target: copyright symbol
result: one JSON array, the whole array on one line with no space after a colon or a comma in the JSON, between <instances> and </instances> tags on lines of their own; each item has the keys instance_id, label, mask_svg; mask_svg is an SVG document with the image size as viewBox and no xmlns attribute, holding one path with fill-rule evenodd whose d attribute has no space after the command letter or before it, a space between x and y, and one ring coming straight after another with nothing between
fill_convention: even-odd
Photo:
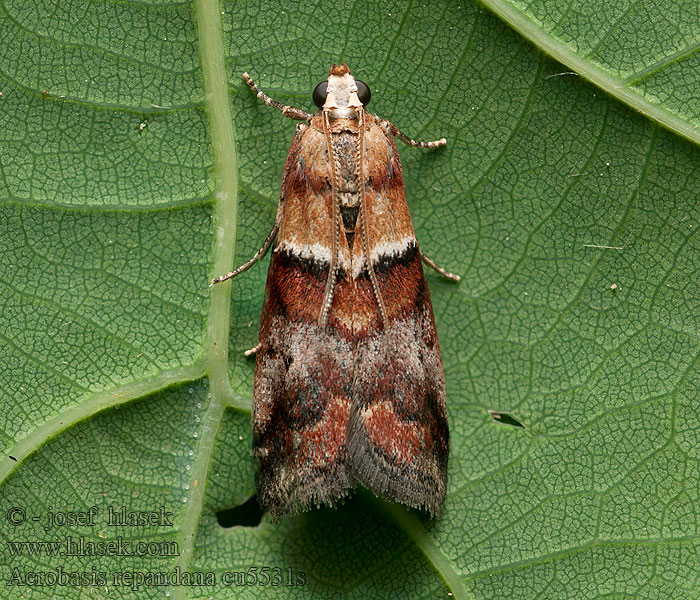
<instances>
[{"instance_id":1,"label":"copyright symbol","mask_svg":"<svg viewBox=\"0 0 700 600\"><path fill-rule=\"evenodd\" d=\"M26 521L26 515L24 509L20 507L12 507L6 514L7 521L12 525L16 526L20 525Z\"/></svg>"}]
</instances>

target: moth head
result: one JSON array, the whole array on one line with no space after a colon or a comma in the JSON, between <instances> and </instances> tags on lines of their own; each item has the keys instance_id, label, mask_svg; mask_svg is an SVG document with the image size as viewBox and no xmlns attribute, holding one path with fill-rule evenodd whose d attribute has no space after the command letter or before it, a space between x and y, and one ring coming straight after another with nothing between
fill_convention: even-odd
<instances>
[{"instance_id":1,"label":"moth head","mask_svg":"<svg viewBox=\"0 0 700 600\"><path fill-rule=\"evenodd\" d=\"M334 65L330 68L328 80L318 84L313 92L314 103L332 118L354 118L361 109L369 103L371 96L369 88L365 83L354 78L346 64Z\"/></svg>"}]
</instances>

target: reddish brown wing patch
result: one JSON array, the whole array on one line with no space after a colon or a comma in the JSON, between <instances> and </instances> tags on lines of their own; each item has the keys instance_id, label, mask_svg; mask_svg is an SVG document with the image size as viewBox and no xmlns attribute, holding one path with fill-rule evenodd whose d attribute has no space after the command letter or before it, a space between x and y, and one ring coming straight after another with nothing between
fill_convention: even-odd
<instances>
[{"instance_id":1,"label":"reddish brown wing patch","mask_svg":"<svg viewBox=\"0 0 700 600\"><path fill-rule=\"evenodd\" d=\"M419 283L413 294L400 295L394 304L401 304L388 328L360 340L355 349L355 374L352 408L348 429L348 463L352 475L365 486L391 500L425 509L435 516L439 512L445 497L449 446L449 432L446 414L443 369L428 290L416 247L413 262L400 272L396 269L379 275L381 289L387 291L393 288L410 289L414 286L403 286L403 277L416 278Z\"/></svg>"},{"instance_id":2,"label":"reddish brown wing patch","mask_svg":"<svg viewBox=\"0 0 700 600\"><path fill-rule=\"evenodd\" d=\"M254 449L260 463L258 487L261 505L276 516L307 509L311 504L332 503L359 481L379 495L438 514L445 496L449 435L446 413L443 371L430 299L406 202L399 158L393 139L372 115L366 115L365 218L359 219L352 246L342 233L338 255L340 268L326 327L317 327L326 285L333 229L331 171L321 117L315 117L309 127L297 132L288 157L282 189L280 230L270 265L260 328L260 349L257 354L253 411ZM383 324L367 268L363 232L388 319ZM360 138L356 121L336 119L331 134Z\"/></svg>"},{"instance_id":3,"label":"reddish brown wing patch","mask_svg":"<svg viewBox=\"0 0 700 600\"><path fill-rule=\"evenodd\" d=\"M370 254L389 322L379 329L375 315L371 327L356 329L355 376L352 394L352 408L348 429L348 465L353 477L375 492L395 501L425 509L434 515L439 513L445 497L449 448L449 430L446 413L444 374L430 297L406 202L400 162L393 138L371 122L368 133L368 186L366 190L367 230ZM362 313L376 313L371 284L365 271L356 278L355 313L360 323Z\"/></svg>"},{"instance_id":4,"label":"reddish brown wing patch","mask_svg":"<svg viewBox=\"0 0 700 600\"><path fill-rule=\"evenodd\" d=\"M304 142L304 133L299 132L295 137L287 162L283 186L282 208L284 212L276 247L270 263L259 334L261 346L257 354L253 406L254 451L259 460L258 493L260 504L275 516L306 510L311 504L330 503L344 495L352 485L346 470L346 431L350 407L353 356L351 344L330 325L322 330L317 324L328 273L328 264L302 254L313 251L313 243L321 254L331 230L330 203L320 181L324 178L318 171L321 161L317 160L312 173L305 166L305 156L312 144ZM314 137L314 132L308 128L305 133Z\"/></svg>"}]
</instances>

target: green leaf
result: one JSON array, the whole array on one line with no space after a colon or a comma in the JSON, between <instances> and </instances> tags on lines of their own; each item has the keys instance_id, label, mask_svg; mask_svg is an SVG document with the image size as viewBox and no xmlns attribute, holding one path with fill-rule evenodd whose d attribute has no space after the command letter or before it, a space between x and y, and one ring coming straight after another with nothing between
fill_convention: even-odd
<instances>
[{"instance_id":1,"label":"green leaf","mask_svg":"<svg viewBox=\"0 0 700 600\"><path fill-rule=\"evenodd\" d=\"M472 598L476 599L695 598L698 568L700 330L698 160L694 87L698 16L691 5L486 1L531 41L473 2L338 4L282 3L6 2L0 8L1 48L0 302L2 378L0 536L4 598L341 598ZM361 491L336 509L321 509L275 524L250 508L256 485L249 426L253 363L241 354L255 344L267 264L261 263L230 284L208 288L208 280L251 257L273 224L283 167L295 124L258 101L239 77L246 70L273 98L310 110L310 91L342 59L373 89L372 109L417 139L448 138L448 148L433 152L400 148L411 210L421 247L441 265L464 276L459 286L428 274L445 366L452 444L446 509L437 521ZM154 523L116 527L107 519L118 510L155 512ZM209 573L214 585L169 585L155 574ZM81 541L107 544L99 556L62 555ZM259 580L280 575L280 585L249 585L253 567ZM58 542L56 556L38 553L37 542ZM146 542L141 557L116 552ZM91 512L94 525L66 512ZM238 524L223 528L216 513ZM565 62L556 63L531 42Z\"/></svg>"},{"instance_id":2,"label":"green leaf","mask_svg":"<svg viewBox=\"0 0 700 600\"><path fill-rule=\"evenodd\" d=\"M681 3L670 0L605 2L546 0L512 1L498 0L482 0L484 4L544 51L574 70L558 75L581 75L630 106L694 142L700 142L700 106L695 96L688 92L699 85L698 67L700 42L700 15L694 2Z\"/></svg>"}]
</instances>

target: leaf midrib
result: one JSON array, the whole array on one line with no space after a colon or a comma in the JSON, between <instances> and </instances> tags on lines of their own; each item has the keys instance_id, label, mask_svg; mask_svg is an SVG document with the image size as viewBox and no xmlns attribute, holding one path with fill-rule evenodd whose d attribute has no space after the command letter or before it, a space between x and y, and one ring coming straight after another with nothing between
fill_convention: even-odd
<instances>
[{"instance_id":1,"label":"leaf midrib","mask_svg":"<svg viewBox=\"0 0 700 600\"><path fill-rule=\"evenodd\" d=\"M213 273L224 273L230 271L233 265L237 227L238 205L238 174L235 136L230 106L219 0L197 0L195 4L199 44L216 179L215 216L216 237ZM230 281L211 288L207 341L205 351L211 394L211 398L203 415L199 451L192 469L192 478L202 484L193 487L179 530L180 555L175 564L183 571L189 571L206 489L207 477L218 431L229 400L233 396L228 377L228 345L231 287ZM186 598L186 587L175 587L171 591L174 600Z\"/></svg>"}]
</instances>

